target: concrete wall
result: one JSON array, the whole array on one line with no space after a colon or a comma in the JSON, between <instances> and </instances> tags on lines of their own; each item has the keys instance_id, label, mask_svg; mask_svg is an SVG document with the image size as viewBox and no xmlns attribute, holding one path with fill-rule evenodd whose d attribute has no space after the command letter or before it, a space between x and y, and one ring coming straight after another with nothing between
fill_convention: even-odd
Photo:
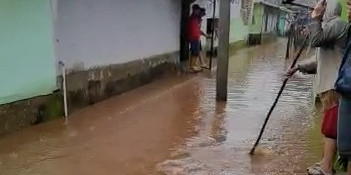
<instances>
[{"instance_id":1,"label":"concrete wall","mask_svg":"<svg viewBox=\"0 0 351 175\"><path fill-rule=\"evenodd\" d=\"M56 0L54 4L55 13L54 17L55 23L56 49L57 61L63 61L68 69L67 82L68 98L70 111L101 101L113 95L117 95L150 82L156 77L173 71L179 62L180 34L181 1L177 0L74 0Z\"/></svg>"},{"instance_id":2,"label":"concrete wall","mask_svg":"<svg viewBox=\"0 0 351 175\"><path fill-rule=\"evenodd\" d=\"M231 5L231 16L230 35L230 41L231 43L244 40L247 40L249 32L249 27L250 27L249 23L252 21L250 19L252 14L247 14L245 10L247 9L243 8L245 2L251 0L244 0L246 1L239 0L235 0ZM248 19L247 24L245 23L245 19Z\"/></svg>"},{"instance_id":3,"label":"concrete wall","mask_svg":"<svg viewBox=\"0 0 351 175\"><path fill-rule=\"evenodd\" d=\"M156 55L174 52L179 50L180 23L181 1L177 0L85 0L59 0L57 3L57 10L55 20L56 39L59 41L56 44L56 51L58 60L62 60L70 69L79 70L84 70L100 66L124 63L145 58Z\"/></svg>"},{"instance_id":4,"label":"concrete wall","mask_svg":"<svg viewBox=\"0 0 351 175\"><path fill-rule=\"evenodd\" d=\"M51 9L51 4L49 0L0 0L0 19L1 23L0 28L0 78L1 82L0 89L0 135L14 131L22 128L28 126L62 116L62 98L59 93L53 94L51 93L57 89L56 84L55 62L54 51L52 14Z\"/></svg>"},{"instance_id":5,"label":"concrete wall","mask_svg":"<svg viewBox=\"0 0 351 175\"><path fill-rule=\"evenodd\" d=\"M250 30L250 34L261 34L262 30L263 21L264 17L264 5L260 3L256 3L255 2L254 7L253 22L249 30Z\"/></svg>"},{"instance_id":6,"label":"concrete wall","mask_svg":"<svg viewBox=\"0 0 351 175\"><path fill-rule=\"evenodd\" d=\"M69 111L89 105L148 83L158 77L175 72L179 59L181 1L176 0L57 0L0 0L0 38L0 62L5 64L0 64L0 78L2 82L0 89L0 134L11 132L35 124L62 117L63 112L62 91L51 93L61 86L55 82L61 82L58 61L63 61L68 68L67 83ZM9 102L13 103L1 105Z\"/></svg>"},{"instance_id":7,"label":"concrete wall","mask_svg":"<svg viewBox=\"0 0 351 175\"><path fill-rule=\"evenodd\" d=\"M264 5L261 3L255 3L254 5L253 12L252 23L249 28L249 35L248 44L251 45L256 45L261 43L262 38L262 34L264 15Z\"/></svg>"},{"instance_id":8,"label":"concrete wall","mask_svg":"<svg viewBox=\"0 0 351 175\"><path fill-rule=\"evenodd\" d=\"M41 95L46 95L52 93L56 88L56 82L55 65L53 39L53 30L50 1L46 0L0 0L0 19L1 23L0 28L0 78L1 82L0 89L0 105Z\"/></svg>"}]
</instances>

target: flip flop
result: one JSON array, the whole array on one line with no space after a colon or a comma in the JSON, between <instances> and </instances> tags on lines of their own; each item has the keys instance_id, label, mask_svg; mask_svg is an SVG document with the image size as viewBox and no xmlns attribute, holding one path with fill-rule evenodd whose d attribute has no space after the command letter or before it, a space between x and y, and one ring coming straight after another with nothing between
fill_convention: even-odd
<instances>
[{"instance_id":1,"label":"flip flop","mask_svg":"<svg viewBox=\"0 0 351 175\"><path fill-rule=\"evenodd\" d=\"M315 169L313 168L319 167L322 165L320 164L322 163L318 162L316 163L311 166L307 168L307 172L308 171L311 169Z\"/></svg>"},{"instance_id":2,"label":"flip flop","mask_svg":"<svg viewBox=\"0 0 351 175\"><path fill-rule=\"evenodd\" d=\"M327 173L322 170L320 166L316 165L318 166L316 166L313 168L309 169L307 174L310 175L333 175L336 173Z\"/></svg>"}]
</instances>

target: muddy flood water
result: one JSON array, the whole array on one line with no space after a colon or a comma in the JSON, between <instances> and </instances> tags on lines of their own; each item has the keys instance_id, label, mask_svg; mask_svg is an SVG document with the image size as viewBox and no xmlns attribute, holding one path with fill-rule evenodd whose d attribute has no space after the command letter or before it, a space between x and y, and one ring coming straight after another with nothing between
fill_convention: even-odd
<instances>
[{"instance_id":1,"label":"muddy flood water","mask_svg":"<svg viewBox=\"0 0 351 175\"><path fill-rule=\"evenodd\" d=\"M319 160L321 153L321 136L319 132L320 121L312 100L313 77L300 74L295 75L289 83L273 114L256 155L251 157L248 153L264 121L265 116L279 89L290 61L285 61L285 40L278 40L272 43L240 50L230 58L228 99L228 103L220 103L215 101L215 73L204 72L194 76L182 75L162 79L145 86L95 105L78 111L71 115L67 124L62 120L55 121L35 126L0 138L0 175L145 175L224 175L305 174L306 167Z\"/></svg>"}]
</instances>

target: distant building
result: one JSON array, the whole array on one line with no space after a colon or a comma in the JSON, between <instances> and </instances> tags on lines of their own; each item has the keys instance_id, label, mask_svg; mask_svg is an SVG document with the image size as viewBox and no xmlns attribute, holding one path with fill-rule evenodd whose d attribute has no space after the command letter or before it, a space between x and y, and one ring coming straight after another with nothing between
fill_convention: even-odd
<instances>
[{"instance_id":1,"label":"distant building","mask_svg":"<svg viewBox=\"0 0 351 175\"><path fill-rule=\"evenodd\" d=\"M230 43L233 43L242 41L247 42L249 34L249 30L252 23L253 9L254 0L233 0L231 1L230 34ZM198 4L202 7L206 9L207 13L202 24L202 30L207 33L211 35L212 22L213 14L213 10L215 10L215 18L214 22L216 27L218 27L219 11L219 0L216 0L217 6L216 4L216 9L213 9L215 0L196 0L191 4ZM207 44L208 49L209 47L210 41L208 38L206 43L204 39L202 44ZM215 38L215 46L219 45L218 44L218 38Z\"/></svg>"}]
</instances>

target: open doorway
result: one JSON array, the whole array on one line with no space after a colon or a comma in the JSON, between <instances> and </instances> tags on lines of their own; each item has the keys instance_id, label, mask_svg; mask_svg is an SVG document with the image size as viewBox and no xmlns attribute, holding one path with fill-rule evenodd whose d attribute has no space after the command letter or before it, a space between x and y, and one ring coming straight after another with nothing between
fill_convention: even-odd
<instances>
[{"instance_id":1,"label":"open doorway","mask_svg":"<svg viewBox=\"0 0 351 175\"><path fill-rule=\"evenodd\" d=\"M206 34L211 37L206 40L209 40L205 43L209 43L208 44L207 48L216 47L218 46L218 32L219 18L207 18ZM207 55L210 56L216 56L217 54L217 50L214 48L213 50L209 49L207 51ZM213 41L210 40L212 40L212 35L214 35L213 37ZM212 43L213 42L213 45Z\"/></svg>"}]
</instances>

